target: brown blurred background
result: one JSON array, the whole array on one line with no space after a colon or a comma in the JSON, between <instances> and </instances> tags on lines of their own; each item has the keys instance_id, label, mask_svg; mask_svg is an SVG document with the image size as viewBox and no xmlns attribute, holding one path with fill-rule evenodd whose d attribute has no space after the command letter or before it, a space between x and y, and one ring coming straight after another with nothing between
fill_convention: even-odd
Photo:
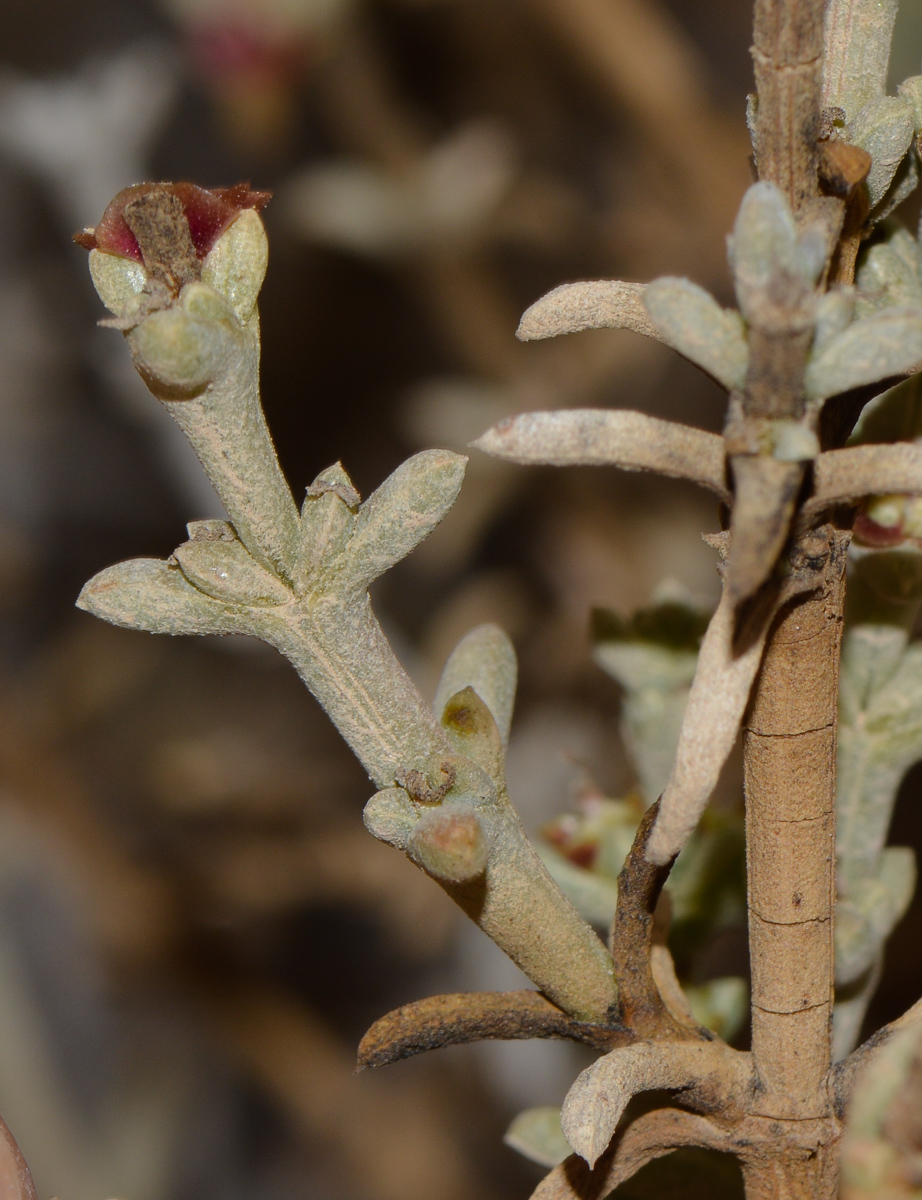
<instances>
[{"instance_id":1,"label":"brown blurred background","mask_svg":"<svg viewBox=\"0 0 922 1200\"><path fill-rule=\"evenodd\" d=\"M0 1108L30 1160L41 1196L75 1200L452 1200L526 1197L541 1173L500 1143L509 1118L526 1105L559 1103L584 1058L568 1045L532 1043L457 1049L354 1077L354 1046L370 1022L390 1008L435 991L518 987L519 974L406 860L365 833L360 812L372 789L326 719L282 659L247 641L155 639L106 627L72 608L83 581L125 556L167 556L184 537L184 521L222 512L196 461L132 372L119 334L95 327L102 313L71 231L96 222L114 192L139 178L190 179L210 187L247 180L276 194L265 214L273 253L262 300L264 406L295 496L339 457L364 495L412 451L434 444L460 450L499 416L535 408L620 405L719 429L724 399L713 385L659 346L614 330L524 347L513 338L519 312L565 279L688 274L729 301L723 241L750 175L743 111L750 80L748 2L725 0L4 0L0 87ZM509 760L513 797L533 831L591 785L618 796L634 782L616 731L619 691L589 660L586 622L593 604L630 614L666 579L706 604L717 598L713 556L698 536L718 524L712 504L689 486L605 471L555 472L502 466L475 455L457 509L426 544L379 585L376 607L403 660L429 696L453 642L476 623L495 619L511 633L521 657L521 688ZM919 903L899 930L873 1019L893 1017L922 992ZM906 782L893 841L920 844L919 776ZM917 71L922 22L913 11L899 26L895 77Z\"/></svg>"}]
</instances>

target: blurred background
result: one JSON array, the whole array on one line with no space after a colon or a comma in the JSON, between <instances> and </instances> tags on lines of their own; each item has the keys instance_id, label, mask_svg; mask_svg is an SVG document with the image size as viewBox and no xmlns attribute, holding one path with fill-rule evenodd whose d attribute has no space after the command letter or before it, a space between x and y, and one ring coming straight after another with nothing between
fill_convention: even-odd
<instances>
[{"instance_id":1,"label":"blurred background","mask_svg":"<svg viewBox=\"0 0 922 1200\"><path fill-rule=\"evenodd\" d=\"M542 1173L500 1141L512 1115L528 1105L559 1104L585 1057L566 1043L465 1046L355 1077L354 1050L367 1025L393 1007L435 992L523 987L519 972L402 856L368 836L360 817L372 788L287 663L244 639L160 640L107 627L72 607L83 581L122 557L169 555L190 519L221 515L220 504L181 437L135 376L119 334L95 326L103 314L72 231L96 223L118 189L144 178L269 188L270 265L262 299L264 404L297 499L318 472L340 458L364 496L411 452L435 445L459 450L502 415L538 408L617 405L720 429L725 401L716 387L661 346L617 330L522 346L513 336L522 309L563 280L687 274L729 302L724 239L750 174L743 108L751 82L747 0L49 0L5 0L0 68L0 1108L33 1168L41 1200L453 1200L527 1197ZM459 503L442 528L379 586L375 606L403 661L429 697L453 643L476 623L498 621L517 643L522 681L508 764L512 796L532 833L586 795L624 796L636 782L617 730L620 688L591 661L587 620L594 605L627 617L664 585L705 608L717 602L714 556L699 536L718 527L715 506L690 486L605 470L555 471L504 466L474 455ZM917 901L892 945L873 1023L894 1017L922 993L922 911ZM918 774L906 781L893 841L922 847ZM912 5L897 34L896 78L917 71L922 21ZM746 968L740 929L696 965L701 978Z\"/></svg>"}]
</instances>

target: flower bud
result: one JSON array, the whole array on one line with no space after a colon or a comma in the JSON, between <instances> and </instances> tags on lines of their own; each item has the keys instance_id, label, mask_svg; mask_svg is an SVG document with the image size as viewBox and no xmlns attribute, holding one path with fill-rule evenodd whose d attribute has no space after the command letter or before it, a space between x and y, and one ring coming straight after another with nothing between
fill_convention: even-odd
<instances>
[{"instance_id":1,"label":"flower bud","mask_svg":"<svg viewBox=\"0 0 922 1200\"><path fill-rule=\"evenodd\" d=\"M411 833L407 848L409 855L428 873L448 882L459 883L469 882L483 873L487 865L489 842L481 821L477 814L467 805L449 802L424 813Z\"/></svg>"}]
</instances>

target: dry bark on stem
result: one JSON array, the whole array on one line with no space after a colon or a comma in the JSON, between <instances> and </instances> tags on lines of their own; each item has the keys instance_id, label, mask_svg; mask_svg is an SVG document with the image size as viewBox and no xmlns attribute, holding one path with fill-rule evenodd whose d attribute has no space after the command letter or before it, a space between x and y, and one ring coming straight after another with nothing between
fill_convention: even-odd
<instances>
[{"instance_id":1,"label":"dry bark on stem","mask_svg":"<svg viewBox=\"0 0 922 1200\"><path fill-rule=\"evenodd\" d=\"M788 199L796 214L818 195L817 170L817 142L823 83L823 0L758 0L755 6L753 54L758 95L758 112L756 126L756 156L760 179L775 182Z\"/></svg>"},{"instance_id":2,"label":"dry bark on stem","mask_svg":"<svg viewBox=\"0 0 922 1200\"><path fill-rule=\"evenodd\" d=\"M800 543L806 557L817 557L822 586L816 595L796 600L776 618L744 729L752 991L752 1050L761 1088L753 1112L787 1130L775 1161L757 1170L750 1195L824 1197L834 1185L822 1144L835 1137L826 1085L830 1062L829 1028L832 1002L835 863L835 754L837 689L847 535L827 528ZM813 1158L794 1152L806 1132L808 1142L820 1138Z\"/></svg>"}]
</instances>

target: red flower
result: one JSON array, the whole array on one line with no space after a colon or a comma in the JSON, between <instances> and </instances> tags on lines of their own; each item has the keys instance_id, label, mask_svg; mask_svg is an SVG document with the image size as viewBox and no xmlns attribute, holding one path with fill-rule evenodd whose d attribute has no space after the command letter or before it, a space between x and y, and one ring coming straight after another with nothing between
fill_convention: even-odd
<instances>
[{"instance_id":1,"label":"red flower","mask_svg":"<svg viewBox=\"0 0 922 1200\"><path fill-rule=\"evenodd\" d=\"M271 198L271 192L251 190L248 182L227 188L206 189L187 182L175 183L143 183L126 188L111 201L96 228L83 230L74 235L74 241L88 250L96 249L140 262L144 260L136 238L122 215L127 204L152 191L164 191L176 196L182 204L194 248L199 259L203 260L221 235L244 209L262 210Z\"/></svg>"}]
</instances>

